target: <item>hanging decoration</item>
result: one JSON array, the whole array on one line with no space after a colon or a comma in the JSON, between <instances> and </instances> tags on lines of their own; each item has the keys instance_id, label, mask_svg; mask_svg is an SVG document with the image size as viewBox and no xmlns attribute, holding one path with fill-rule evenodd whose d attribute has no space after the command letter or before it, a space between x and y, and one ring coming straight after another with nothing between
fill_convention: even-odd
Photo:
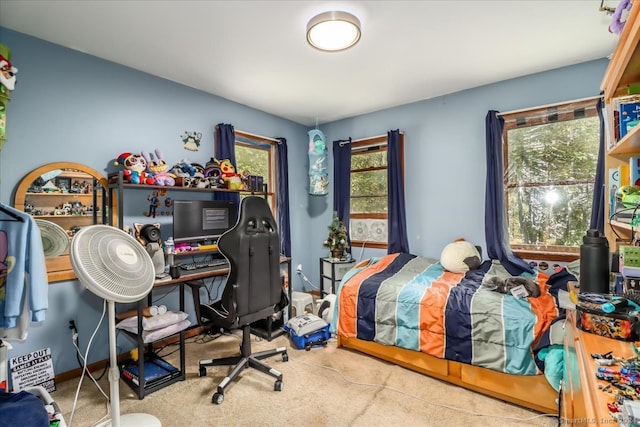
<instances>
[{"instance_id":1,"label":"hanging decoration","mask_svg":"<svg viewBox=\"0 0 640 427\"><path fill-rule=\"evenodd\" d=\"M17 79L16 81L17 68L10 63L11 55L10 49L6 46L0 43L0 151L1 151L5 141L6 119L6 112L8 104L10 100L9 92L14 90Z\"/></svg>"},{"instance_id":2,"label":"hanging decoration","mask_svg":"<svg viewBox=\"0 0 640 427\"><path fill-rule=\"evenodd\" d=\"M185 131L179 136L184 144L183 147L185 150L194 151L199 151L200 142L202 137L202 133L195 131L191 132L189 131Z\"/></svg>"},{"instance_id":3,"label":"hanging decoration","mask_svg":"<svg viewBox=\"0 0 640 427\"><path fill-rule=\"evenodd\" d=\"M327 154L326 141L325 136L319 129L313 129L308 132L309 138L309 147L308 151L309 163L309 195L328 195Z\"/></svg>"}]
</instances>

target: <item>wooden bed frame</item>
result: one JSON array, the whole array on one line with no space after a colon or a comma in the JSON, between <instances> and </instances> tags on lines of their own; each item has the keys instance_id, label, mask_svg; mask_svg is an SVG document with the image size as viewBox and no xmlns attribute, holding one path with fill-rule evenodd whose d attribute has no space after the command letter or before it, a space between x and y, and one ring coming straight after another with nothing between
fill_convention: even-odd
<instances>
[{"instance_id":1,"label":"wooden bed frame","mask_svg":"<svg viewBox=\"0 0 640 427\"><path fill-rule=\"evenodd\" d=\"M522 376L503 373L454 361L436 358L428 354L393 346L388 346L369 341L337 335L337 347L349 348L393 363L437 379L474 391L546 414L558 414L558 406L556 402L558 394L549 384L544 375Z\"/></svg>"}]
</instances>

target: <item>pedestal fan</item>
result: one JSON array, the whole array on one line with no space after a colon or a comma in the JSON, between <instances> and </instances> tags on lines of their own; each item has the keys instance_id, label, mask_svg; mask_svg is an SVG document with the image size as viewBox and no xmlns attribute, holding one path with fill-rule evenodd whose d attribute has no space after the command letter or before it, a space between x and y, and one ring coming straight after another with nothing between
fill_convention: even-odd
<instances>
[{"instance_id":1,"label":"pedestal fan","mask_svg":"<svg viewBox=\"0 0 640 427\"><path fill-rule=\"evenodd\" d=\"M152 260L147 252L134 238L118 228L105 225L92 225L80 229L71 241L70 258L72 267L80 282L94 294L106 300L108 304L110 363L109 376L112 419L101 425L119 426L122 420L122 425L139 427L144 426L154 427L162 425L155 416L145 414L134 414L120 415L119 398L119 372L116 352L115 303L129 303L139 301L151 291L155 278L155 272Z\"/></svg>"}]
</instances>

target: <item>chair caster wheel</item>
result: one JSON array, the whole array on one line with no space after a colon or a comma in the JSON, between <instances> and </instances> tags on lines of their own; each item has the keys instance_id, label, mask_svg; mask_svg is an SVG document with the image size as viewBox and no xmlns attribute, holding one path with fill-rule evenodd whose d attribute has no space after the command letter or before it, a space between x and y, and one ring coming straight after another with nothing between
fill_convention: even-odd
<instances>
[{"instance_id":1,"label":"chair caster wheel","mask_svg":"<svg viewBox=\"0 0 640 427\"><path fill-rule=\"evenodd\" d=\"M207 376L206 375L206 367L202 366L200 366L199 369L199 377Z\"/></svg>"},{"instance_id":2,"label":"chair caster wheel","mask_svg":"<svg viewBox=\"0 0 640 427\"><path fill-rule=\"evenodd\" d=\"M288 355L287 353L283 353L282 356L282 361L284 362L288 362L289 358L288 359Z\"/></svg>"},{"instance_id":3,"label":"chair caster wheel","mask_svg":"<svg viewBox=\"0 0 640 427\"><path fill-rule=\"evenodd\" d=\"M224 399L224 395L220 393L216 392L212 397L212 403L219 405L223 403Z\"/></svg>"},{"instance_id":4,"label":"chair caster wheel","mask_svg":"<svg viewBox=\"0 0 640 427\"><path fill-rule=\"evenodd\" d=\"M274 391L282 391L283 387L283 384L281 380L276 380L274 386Z\"/></svg>"}]
</instances>

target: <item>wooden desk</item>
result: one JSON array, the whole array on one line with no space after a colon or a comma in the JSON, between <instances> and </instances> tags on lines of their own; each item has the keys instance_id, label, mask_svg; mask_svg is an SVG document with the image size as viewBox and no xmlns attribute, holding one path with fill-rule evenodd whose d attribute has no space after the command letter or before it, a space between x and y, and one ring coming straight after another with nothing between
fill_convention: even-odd
<instances>
[{"instance_id":1,"label":"wooden desk","mask_svg":"<svg viewBox=\"0 0 640 427\"><path fill-rule=\"evenodd\" d=\"M607 381L598 380L595 375L598 366L591 356L592 353L605 353L612 350L614 357L629 358L635 356L631 343L603 337L582 331L576 327L575 311L568 311L565 332L564 346L565 350L565 371L562 386L562 392L560 414L560 425L593 427L619 425L610 415L606 404L613 400L613 396L602 391L598 386L608 384ZM618 370L620 366L614 365L611 369Z\"/></svg>"}]
</instances>

